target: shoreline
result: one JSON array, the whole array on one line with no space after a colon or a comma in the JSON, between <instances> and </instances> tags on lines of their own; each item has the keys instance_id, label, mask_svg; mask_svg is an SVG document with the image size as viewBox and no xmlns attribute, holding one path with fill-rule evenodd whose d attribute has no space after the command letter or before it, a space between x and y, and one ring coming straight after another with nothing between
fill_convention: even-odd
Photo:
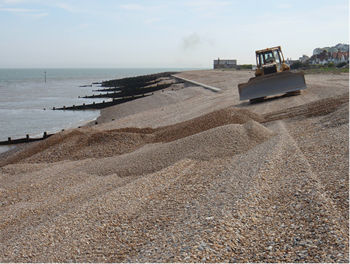
<instances>
[{"instance_id":1,"label":"shoreline","mask_svg":"<svg viewBox=\"0 0 350 264\"><path fill-rule=\"evenodd\" d=\"M25 138L28 133L31 138L40 137L45 130L48 133L56 133L63 129L67 129L84 125L97 119L100 115L88 114L73 114L68 113L64 114L55 113L41 110L64 105L71 105L88 104L92 103L93 99L79 99L96 88L97 83L107 82L112 80L136 77L144 75L150 75L161 72L170 71L180 71L185 69L159 68L141 69L74 69L71 71L68 69L49 69L47 72L47 83L39 78L44 71L41 69L2 69L2 72L5 76L1 81L0 85L5 84L3 89L8 92L7 98L3 98L4 113L3 120L0 124L2 128L0 132L3 137L0 141L5 141L10 137L13 139ZM18 94L24 96L19 107L15 104L18 100ZM96 103L102 102L102 99L96 98ZM91 85L88 87L79 87L87 84ZM86 120L81 123L80 119Z\"/></svg>"},{"instance_id":2,"label":"shoreline","mask_svg":"<svg viewBox=\"0 0 350 264\"><path fill-rule=\"evenodd\" d=\"M146 84L146 82L154 80L156 78L162 78L176 72L158 72L156 73L150 73L150 74L125 77L118 79L114 79L96 82L96 81L89 85L82 85L78 87L88 87L95 88L92 84L99 84L106 89L107 93L110 96L108 92L109 87L117 85L114 83L122 82L127 87L134 84L135 81L141 86ZM58 133L63 130L72 129L83 127L92 126L101 115L101 110L96 108L91 111L99 111L98 117L97 115L96 118L77 122L78 123L68 125L61 128L51 129L47 129L45 133L52 135ZM0 148L0 153L3 153L14 148L11 146L15 146L22 143L10 143L2 145L5 147ZM26 142L26 138L16 137L15 139L12 135L7 137L11 138L13 142L19 141L23 141L23 144L30 143ZM40 135L43 133L37 133L34 135L30 136L30 140L35 140L35 141L43 139ZM157 90L165 88L171 84L166 85L162 84L163 86L158 87L158 83L155 82ZM61 109L55 107L51 110L63 110ZM71 111L68 106L66 111ZM102 105L102 109L107 107L103 106ZM155 89L151 89L152 93ZM140 79L143 81L140 84ZM98 107L101 104L96 104ZM1 141L6 143L6 140ZM80 95L79 98L83 98ZM109 102L105 103L109 105ZM84 108L86 108L84 102Z\"/></svg>"}]
</instances>

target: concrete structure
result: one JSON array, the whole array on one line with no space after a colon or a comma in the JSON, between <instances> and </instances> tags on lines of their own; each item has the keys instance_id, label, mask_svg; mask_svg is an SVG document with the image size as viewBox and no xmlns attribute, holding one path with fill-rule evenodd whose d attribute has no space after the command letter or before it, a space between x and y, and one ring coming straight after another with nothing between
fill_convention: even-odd
<instances>
[{"instance_id":1,"label":"concrete structure","mask_svg":"<svg viewBox=\"0 0 350 264\"><path fill-rule=\"evenodd\" d=\"M223 60L219 58L216 60L214 60L213 67L214 65L214 69L225 68L236 68L237 66L237 60L229 60L225 59Z\"/></svg>"},{"instance_id":2,"label":"concrete structure","mask_svg":"<svg viewBox=\"0 0 350 264\"><path fill-rule=\"evenodd\" d=\"M201 83L191 80L184 78L178 76L172 75L172 77L179 79L183 81L184 81L200 86L206 89L208 89L212 91L217 92L221 91L221 89L216 87L211 86Z\"/></svg>"}]
</instances>

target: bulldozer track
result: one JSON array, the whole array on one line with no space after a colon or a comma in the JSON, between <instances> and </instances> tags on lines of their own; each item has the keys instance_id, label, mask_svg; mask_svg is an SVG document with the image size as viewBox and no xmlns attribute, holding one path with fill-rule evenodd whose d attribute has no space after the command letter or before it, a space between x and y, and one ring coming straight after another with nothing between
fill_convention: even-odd
<instances>
[{"instance_id":1,"label":"bulldozer track","mask_svg":"<svg viewBox=\"0 0 350 264\"><path fill-rule=\"evenodd\" d=\"M345 94L334 97L319 100L315 102L310 103L299 106L289 108L265 114L263 123L269 122L277 120L292 118L300 116L312 117L313 116L325 115L334 111L341 105L345 103L349 102L349 93L345 93Z\"/></svg>"}]
</instances>

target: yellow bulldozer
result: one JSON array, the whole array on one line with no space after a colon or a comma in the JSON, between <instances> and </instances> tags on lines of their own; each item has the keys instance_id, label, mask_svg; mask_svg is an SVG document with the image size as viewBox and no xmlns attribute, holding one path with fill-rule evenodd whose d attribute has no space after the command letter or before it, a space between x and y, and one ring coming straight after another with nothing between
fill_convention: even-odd
<instances>
[{"instance_id":1,"label":"yellow bulldozer","mask_svg":"<svg viewBox=\"0 0 350 264\"><path fill-rule=\"evenodd\" d=\"M256 61L257 67L255 73L255 77L251 78L247 83L238 84L238 89L240 97L240 100L250 100L251 103L262 101L268 96L282 94L293 95L297 95L301 93L301 90L306 89L305 77L302 72L295 73L290 71L290 67L286 63L280 46L274 47L256 51Z\"/></svg>"}]
</instances>

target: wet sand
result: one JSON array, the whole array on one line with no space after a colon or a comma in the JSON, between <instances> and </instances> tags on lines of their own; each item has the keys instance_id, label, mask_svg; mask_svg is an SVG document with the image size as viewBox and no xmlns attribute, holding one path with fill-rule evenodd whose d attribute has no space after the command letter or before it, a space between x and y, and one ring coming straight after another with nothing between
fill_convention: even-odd
<instances>
[{"instance_id":1,"label":"wet sand","mask_svg":"<svg viewBox=\"0 0 350 264\"><path fill-rule=\"evenodd\" d=\"M274 98L258 104L249 104L238 100L237 84L248 80L254 73L246 71L210 71L182 72L179 76L222 89L216 92L187 84L175 84L149 97L103 109L97 125L64 131L42 141L0 157L0 262L7 262L262 262L348 262L349 251L348 226L349 221L348 134L348 99L348 75L316 74L306 75L307 89L300 96Z\"/></svg>"}]
</instances>

